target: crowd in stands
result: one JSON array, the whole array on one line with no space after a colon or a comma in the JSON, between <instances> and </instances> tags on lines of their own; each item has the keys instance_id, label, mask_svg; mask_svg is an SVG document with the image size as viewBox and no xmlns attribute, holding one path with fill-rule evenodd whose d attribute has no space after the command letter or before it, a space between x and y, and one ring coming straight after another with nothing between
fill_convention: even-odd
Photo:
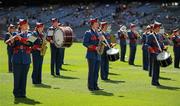
<instances>
[{"instance_id":1,"label":"crowd in stands","mask_svg":"<svg viewBox=\"0 0 180 106\"><path fill-rule=\"evenodd\" d=\"M129 23L135 23L140 29L144 29L142 28L155 20L156 20L162 23L163 23L165 30L170 33L174 27L179 27L180 23L180 17L179 13L180 13L179 5L175 6L166 6L161 4L155 3L146 3L134 2L126 4L127 3L121 3L115 2L117 3L107 4L95 3L91 3L87 5L84 4L64 6L57 4L57 5L35 6L24 6L5 8L1 8L0 11L0 30L1 28L0 35L1 35L5 32L7 27L10 23L15 24L19 18L24 18L28 19L32 27L34 26L37 21L45 23L47 29L50 25L50 19L53 17L57 17L62 24L70 26L73 28L77 38L81 39L84 33L84 32L88 27L88 20L91 18L97 17L101 20L105 20L109 22L111 24L113 33L116 33L119 28L120 23L121 24L126 25L128 28Z\"/></svg>"}]
</instances>

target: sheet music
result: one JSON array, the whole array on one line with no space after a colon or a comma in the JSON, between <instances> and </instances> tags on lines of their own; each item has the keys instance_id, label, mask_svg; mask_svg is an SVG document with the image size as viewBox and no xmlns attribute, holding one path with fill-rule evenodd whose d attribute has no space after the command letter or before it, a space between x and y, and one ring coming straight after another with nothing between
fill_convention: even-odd
<instances>
[{"instance_id":1,"label":"sheet music","mask_svg":"<svg viewBox=\"0 0 180 106\"><path fill-rule=\"evenodd\" d=\"M29 41L33 43L36 41L37 37L33 36L31 36L28 38L28 42Z\"/></svg>"}]
</instances>

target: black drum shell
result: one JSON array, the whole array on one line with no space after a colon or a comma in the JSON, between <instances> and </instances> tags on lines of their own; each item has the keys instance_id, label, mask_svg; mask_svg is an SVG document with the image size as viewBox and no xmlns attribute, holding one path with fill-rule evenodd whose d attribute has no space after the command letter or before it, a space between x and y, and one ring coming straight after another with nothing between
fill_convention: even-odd
<instances>
[{"instance_id":1,"label":"black drum shell","mask_svg":"<svg viewBox=\"0 0 180 106\"><path fill-rule=\"evenodd\" d=\"M170 57L164 60L158 60L159 63L161 67L166 67L172 64L172 57L170 55Z\"/></svg>"},{"instance_id":2,"label":"black drum shell","mask_svg":"<svg viewBox=\"0 0 180 106\"><path fill-rule=\"evenodd\" d=\"M115 54L110 54L112 55L108 54L107 53L108 59L108 60L113 62L119 59L119 53Z\"/></svg>"}]
</instances>

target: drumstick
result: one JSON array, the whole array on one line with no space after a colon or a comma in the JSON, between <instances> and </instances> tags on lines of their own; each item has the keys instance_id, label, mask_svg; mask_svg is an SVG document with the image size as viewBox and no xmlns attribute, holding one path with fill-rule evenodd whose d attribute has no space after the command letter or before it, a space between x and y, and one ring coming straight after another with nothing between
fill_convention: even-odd
<instances>
[{"instance_id":1,"label":"drumstick","mask_svg":"<svg viewBox=\"0 0 180 106\"><path fill-rule=\"evenodd\" d=\"M154 37L158 47L161 52L162 52L162 50L160 46L159 42L158 42L156 37L154 33L153 35Z\"/></svg>"},{"instance_id":2,"label":"drumstick","mask_svg":"<svg viewBox=\"0 0 180 106\"><path fill-rule=\"evenodd\" d=\"M111 48L105 37L102 35L102 37L105 42L109 48Z\"/></svg>"}]
</instances>

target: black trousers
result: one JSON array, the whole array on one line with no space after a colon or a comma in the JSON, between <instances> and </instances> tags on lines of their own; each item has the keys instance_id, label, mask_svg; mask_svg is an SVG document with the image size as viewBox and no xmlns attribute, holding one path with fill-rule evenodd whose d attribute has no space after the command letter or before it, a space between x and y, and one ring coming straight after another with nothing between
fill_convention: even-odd
<instances>
[{"instance_id":1,"label":"black trousers","mask_svg":"<svg viewBox=\"0 0 180 106\"><path fill-rule=\"evenodd\" d=\"M153 59L152 57L153 57L151 53L148 53L148 66L149 76L152 76L152 64L153 62L152 63Z\"/></svg>"},{"instance_id":2,"label":"black trousers","mask_svg":"<svg viewBox=\"0 0 180 106\"><path fill-rule=\"evenodd\" d=\"M121 61L125 61L126 48L126 45L122 44L120 44L121 53L120 58Z\"/></svg>"},{"instance_id":3,"label":"black trousers","mask_svg":"<svg viewBox=\"0 0 180 106\"><path fill-rule=\"evenodd\" d=\"M130 48L130 53L129 60L129 64L134 64L135 57L136 53L136 45L132 45L131 43Z\"/></svg>"},{"instance_id":4,"label":"black trousers","mask_svg":"<svg viewBox=\"0 0 180 106\"><path fill-rule=\"evenodd\" d=\"M143 53L143 70L147 70L148 72L148 51L143 49L142 51Z\"/></svg>"},{"instance_id":5,"label":"black trousers","mask_svg":"<svg viewBox=\"0 0 180 106\"><path fill-rule=\"evenodd\" d=\"M32 78L33 85L34 84L41 84L42 80L42 68L43 60L43 56L40 55L40 51L36 51L32 52L33 67Z\"/></svg>"},{"instance_id":6,"label":"black trousers","mask_svg":"<svg viewBox=\"0 0 180 106\"><path fill-rule=\"evenodd\" d=\"M90 59L86 60L88 61L88 71L89 69L88 74L88 88L90 89L94 89L98 87L98 82L97 84L98 80L98 76L100 64L100 61L95 59Z\"/></svg>"},{"instance_id":7,"label":"black trousers","mask_svg":"<svg viewBox=\"0 0 180 106\"><path fill-rule=\"evenodd\" d=\"M13 52L12 48L7 47L9 48L7 48L8 60L8 68L9 72L13 72L12 59Z\"/></svg>"},{"instance_id":8,"label":"black trousers","mask_svg":"<svg viewBox=\"0 0 180 106\"><path fill-rule=\"evenodd\" d=\"M101 54L101 66L100 71L101 69L101 75L100 73L101 76L102 81L103 80L107 80L108 79L109 69L109 61L106 53L105 52L102 56Z\"/></svg>"},{"instance_id":9,"label":"black trousers","mask_svg":"<svg viewBox=\"0 0 180 106\"><path fill-rule=\"evenodd\" d=\"M157 60L157 54L153 54L152 59L153 59L152 62L152 83L159 83L159 77L160 69L160 65L158 61Z\"/></svg>"},{"instance_id":10,"label":"black trousers","mask_svg":"<svg viewBox=\"0 0 180 106\"><path fill-rule=\"evenodd\" d=\"M173 48L174 52L174 67L177 68L179 67L180 61L180 47L175 47Z\"/></svg>"},{"instance_id":11,"label":"black trousers","mask_svg":"<svg viewBox=\"0 0 180 106\"><path fill-rule=\"evenodd\" d=\"M19 64L13 63L13 67L14 71L13 73L14 77L14 86L13 93L15 97L27 96L26 95L26 88L27 76L30 64Z\"/></svg>"},{"instance_id":12,"label":"black trousers","mask_svg":"<svg viewBox=\"0 0 180 106\"><path fill-rule=\"evenodd\" d=\"M61 58L60 54L61 56L60 49L58 48L53 44L50 45L51 51L51 75L54 75L54 72L56 72L56 74L60 74L60 69L61 62Z\"/></svg>"}]
</instances>

